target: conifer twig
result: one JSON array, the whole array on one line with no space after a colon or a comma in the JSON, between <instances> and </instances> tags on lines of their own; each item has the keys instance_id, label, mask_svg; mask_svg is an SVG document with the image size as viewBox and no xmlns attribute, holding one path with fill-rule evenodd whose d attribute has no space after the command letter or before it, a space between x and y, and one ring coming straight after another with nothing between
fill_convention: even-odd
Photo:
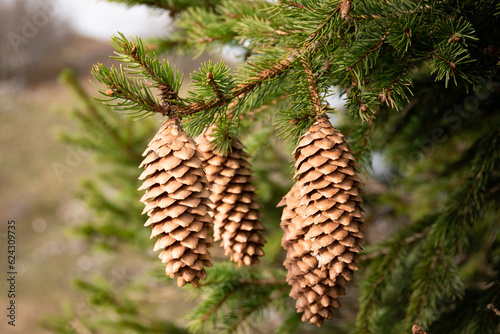
<instances>
[{"instance_id":1,"label":"conifer twig","mask_svg":"<svg viewBox=\"0 0 500 334\"><path fill-rule=\"evenodd\" d=\"M339 10L340 12L340 7L336 7L336 8L332 10L325 20L320 23L316 28L314 32L309 36L303 46L302 51L305 53L306 50L311 48L311 45L314 49L315 45L314 41L318 34L321 30L334 16Z\"/></svg>"},{"instance_id":2,"label":"conifer twig","mask_svg":"<svg viewBox=\"0 0 500 334\"><path fill-rule=\"evenodd\" d=\"M181 116L186 116L207 110L224 106L229 104L235 100L238 100L259 86L265 81L276 77L284 73L290 69L291 65L295 60L299 54L298 52L292 52L286 57L278 62L269 69L266 69L260 72L255 76L250 78L245 82L239 84L234 88L229 96L222 96L221 98L211 102L205 103L197 103L199 102L192 103L186 106L176 105L172 105L171 108L175 113Z\"/></svg>"},{"instance_id":3,"label":"conifer twig","mask_svg":"<svg viewBox=\"0 0 500 334\"><path fill-rule=\"evenodd\" d=\"M384 272L379 278L379 279L370 286L370 291L374 291L383 283L385 279L388 275L394 264L397 260L398 258L397 256L393 254L393 257L389 264L385 267L387 268ZM369 319L369 312L372 307L372 306L375 301L374 297L372 296L369 301L367 307L366 305L365 319L363 327L363 333L368 333ZM398 254L400 252L401 248L398 250Z\"/></svg>"},{"instance_id":4,"label":"conifer twig","mask_svg":"<svg viewBox=\"0 0 500 334\"><path fill-rule=\"evenodd\" d=\"M500 317L500 311L493 305L495 304L489 303L487 306L488 311L489 310L492 310L496 315Z\"/></svg>"},{"instance_id":5,"label":"conifer twig","mask_svg":"<svg viewBox=\"0 0 500 334\"><path fill-rule=\"evenodd\" d=\"M83 325L79 319L76 318L70 321L70 323L71 327L79 334L92 334L90 330L89 330Z\"/></svg>"},{"instance_id":6,"label":"conifer twig","mask_svg":"<svg viewBox=\"0 0 500 334\"><path fill-rule=\"evenodd\" d=\"M428 273L429 273L426 277L425 283L424 285L424 289L419 291L418 304L419 306L415 318L417 321L419 319L425 307L424 303L427 296L428 298L428 292L430 288L432 280L431 278L433 273L434 273L437 265L438 265L438 261L442 256L442 244L443 243L439 242L434 254L432 257L430 266L428 269ZM420 331L416 333L421 333ZM426 332L421 331L424 333Z\"/></svg>"},{"instance_id":7,"label":"conifer twig","mask_svg":"<svg viewBox=\"0 0 500 334\"><path fill-rule=\"evenodd\" d=\"M310 11L311 11L311 9L302 4L297 3L293 1L285 2L280 0L279 3L286 5L288 5L296 8L303 9Z\"/></svg>"},{"instance_id":8,"label":"conifer twig","mask_svg":"<svg viewBox=\"0 0 500 334\"><path fill-rule=\"evenodd\" d=\"M251 308L247 308L240 316L238 320L231 327L228 331L229 333L233 333L248 317L256 311L263 308L268 304L275 300L277 296L273 295L268 297L264 299L258 304ZM284 293L287 293L289 289L288 284L286 287L276 292L277 295L280 295Z\"/></svg>"},{"instance_id":9,"label":"conifer twig","mask_svg":"<svg viewBox=\"0 0 500 334\"><path fill-rule=\"evenodd\" d=\"M358 160L362 155L366 149L373 127L373 121L377 112L376 109L367 121L368 125L368 126L363 136L363 139L360 148L356 154L356 159Z\"/></svg>"},{"instance_id":10,"label":"conifer twig","mask_svg":"<svg viewBox=\"0 0 500 334\"><path fill-rule=\"evenodd\" d=\"M155 81L159 82L159 88L161 92L162 98L165 100L179 100L178 96L169 84L157 76L155 72L147 61L143 61L145 60L137 54L137 46L135 43L131 48L129 43L122 43L123 51L127 55L140 65Z\"/></svg>"},{"instance_id":11,"label":"conifer twig","mask_svg":"<svg viewBox=\"0 0 500 334\"><path fill-rule=\"evenodd\" d=\"M377 50L382 46L385 40L389 34L389 30L388 32L387 30L378 43L371 49L364 53L361 57L356 60L356 62L347 68L346 67L346 71L350 71L358 64L365 59L368 55Z\"/></svg>"},{"instance_id":12,"label":"conifer twig","mask_svg":"<svg viewBox=\"0 0 500 334\"><path fill-rule=\"evenodd\" d=\"M211 85L215 92L218 100L221 100L223 97L221 92L217 86L214 80L213 74L210 72L208 72L207 75L207 79L209 80L207 84Z\"/></svg>"},{"instance_id":13,"label":"conifer twig","mask_svg":"<svg viewBox=\"0 0 500 334\"><path fill-rule=\"evenodd\" d=\"M309 82L309 89L311 96L312 101L314 108L314 110L316 114L320 114L322 110L322 106L317 87L316 80L309 63L306 59L302 59L302 63L307 77L307 81Z\"/></svg>"},{"instance_id":14,"label":"conifer twig","mask_svg":"<svg viewBox=\"0 0 500 334\"><path fill-rule=\"evenodd\" d=\"M221 299L200 318L201 322L205 322L211 316L219 309L235 290L231 290L226 293L222 299Z\"/></svg>"},{"instance_id":15,"label":"conifer twig","mask_svg":"<svg viewBox=\"0 0 500 334\"><path fill-rule=\"evenodd\" d=\"M426 332L421 329L421 327L415 324L412 327L412 334L427 334Z\"/></svg>"}]
</instances>

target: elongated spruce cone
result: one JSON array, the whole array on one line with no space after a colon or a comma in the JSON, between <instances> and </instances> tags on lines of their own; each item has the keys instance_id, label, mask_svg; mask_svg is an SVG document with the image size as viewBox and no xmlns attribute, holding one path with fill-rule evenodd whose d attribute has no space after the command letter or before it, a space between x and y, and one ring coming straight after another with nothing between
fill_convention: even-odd
<instances>
[{"instance_id":1,"label":"elongated spruce cone","mask_svg":"<svg viewBox=\"0 0 500 334\"><path fill-rule=\"evenodd\" d=\"M203 156L203 162L207 178L211 186L211 193L210 198L214 206L214 237L215 241L221 240L221 246L225 250L225 254L230 256L230 260L236 262L239 266L259 263L259 257L264 255L262 248L265 241L262 235L265 227L257 220L260 216L259 210L262 206L256 201L257 197L255 191L257 187L252 184L253 179L251 175L250 164L247 160L250 156L243 151L244 146L237 138L233 139L232 145L226 157L213 151L210 139L212 133L210 129L195 139L199 150Z\"/></svg>"},{"instance_id":2,"label":"elongated spruce cone","mask_svg":"<svg viewBox=\"0 0 500 334\"><path fill-rule=\"evenodd\" d=\"M332 126L326 116L318 116L316 121L301 138L294 153L296 183L279 204L284 207L281 225L284 231L282 242L287 254L284 264L288 271L287 280L292 287L290 296L297 300L296 305L298 312L304 312L302 320L321 326L324 320L333 318L332 308L341 307L337 297L346 294L343 286L351 279L354 271L358 269L357 256L363 236L362 230L364 226L362 203L359 190L360 180L356 174L357 165L352 152L341 133Z\"/></svg>"},{"instance_id":3,"label":"elongated spruce cone","mask_svg":"<svg viewBox=\"0 0 500 334\"><path fill-rule=\"evenodd\" d=\"M139 190L148 189L141 200L146 206L143 212L148 214L149 218L144 226L152 226L151 238L158 237L153 251L163 250L158 256L166 265L166 273L173 279L177 274L177 283L180 287L188 283L198 286L200 281L206 278L206 273L204 267L212 266L208 249L211 245L212 238L209 234L212 224L210 213L209 185L204 173L201 159L202 155L197 151L195 141L184 132L178 119L170 119L165 121L161 128L149 144L143 155L146 156L140 167L146 168L138 179L145 180Z\"/></svg>"},{"instance_id":4,"label":"elongated spruce cone","mask_svg":"<svg viewBox=\"0 0 500 334\"><path fill-rule=\"evenodd\" d=\"M278 206L284 206L281 226L284 231L284 235L282 239L282 245L288 253L283 264L287 270L287 281L292 288L290 294L291 297L297 300L296 304L297 312L303 313L302 320L319 326L323 323L324 319L333 319L333 314L331 308L337 308L341 306L338 297L345 294L345 290L341 285L337 284L327 276L329 272L317 267L318 261L316 257L303 250L298 252L305 254L301 257L294 256L305 243L297 241L303 239L305 233L301 228L297 229L296 226L301 226L304 224L301 218L295 211L291 209L296 203L297 199L294 197L297 184L294 184L291 190L283 199Z\"/></svg>"}]
</instances>

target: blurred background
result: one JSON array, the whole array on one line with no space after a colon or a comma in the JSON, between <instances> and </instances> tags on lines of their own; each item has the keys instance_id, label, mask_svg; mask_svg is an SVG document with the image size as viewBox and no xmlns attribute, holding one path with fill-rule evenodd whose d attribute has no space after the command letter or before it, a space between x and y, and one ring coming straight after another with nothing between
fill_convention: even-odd
<instances>
[{"instance_id":1,"label":"blurred background","mask_svg":"<svg viewBox=\"0 0 500 334\"><path fill-rule=\"evenodd\" d=\"M102 268L113 262L113 268L108 270L109 280L118 288L134 274L142 264L131 255L125 265L119 262L121 257L109 252L89 253L89 243L71 234L74 228L80 226L91 215L83 199L74 195L84 179L94 174L91 152L77 150L72 146L60 140L64 133L74 129L74 123L69 116L73 110L80 108L87 102L78 99L67 84L74 76L66 76L66 86L59 77L63 69L71 69L84 90L95 97L97 89L90 84L92 63L108 62L113 49L108 42L109 38L119 30L127 36L157 36L167 33L170 20L166 12L159 13L142 6L128 8L123 5L94 0L63 1L59 0L34 1L24 0L0 0L0 211L3 223L0 232L0 261L3 275L7 268L7 220L16 220L17 262L17 315L15 328L7 325L5 311L1 311L0 333L48 333L54 331L41 327L48 315L74 311L79 316L95 316L96 310L90 306L86 297L74 290L71 279L76 276L82 279L100 275ZM185 75L196 68L189 57L177 57L172 60ZM2 274L0 296L1 309L5 310L8 304L6 279ZM73 323L65 325L72 332L87 333L82 324ZM185 306L176 304L176 310L169 318L185 312ZM179 293L176 288L172 293Z\"/></svg>"}]
</instances>

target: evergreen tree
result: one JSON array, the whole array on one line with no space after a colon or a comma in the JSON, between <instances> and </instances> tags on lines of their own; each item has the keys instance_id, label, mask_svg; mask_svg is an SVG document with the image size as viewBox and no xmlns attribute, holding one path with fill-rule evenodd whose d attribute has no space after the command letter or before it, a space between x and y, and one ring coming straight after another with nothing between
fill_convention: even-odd
<instances>
[{"instance_id":1,"label":"evergreen tree","mask_svg":"<svg viewBox=\"0 0 500 334\"><path fill-rule=\"evenodd\" d=\"M174 1L119 0L129 6L143 4L168 10L176 29L169 36L150 41L149 48L139 39L118 34L112 38L119 67L94 66L93 74L99 82L100 99L117 111L139 116L164 115L167 120L162 131L150 143L144 160L147 195L145 200L154 236L162 235L158 242L169 274L182 276L180 285L192 281L200 295L185 327L191 332L228 333L259 327L258 321L279 310L278 333L332 330L348 333L497 333L500 329L500 254L499 250L500 184L500 111L499 105L500 5L497 1L346 1L309 0L289 1ZM136 166L144 159L141 154L157 130L149 119L132 122L84 97L87 112L74 112L87 130L102 129L104 140L91 147L109 166L104 181L117 192L111 197L93 181L87 184L85 198L96 213L95 220L81 228L81 233L111 250L129 243L150 258L148 240L140 213ZM232 200L231 193L254 202L253 185L233 193L227 190L239 169L224 168L241 157L242 142L250 155L263 213L265 252L258 265L238 267L219 258L217 247L211 250L213 267L201 269L210 262L194 237L209 243L210 239L196 224L191 203L200 202L214 210L219 237L237 253L246 248L256 219L230 218L259 209ZM78 282L95 296L94 303L111 308L118 316L80 320L97 332L106 324L115 330L145 333L174 333L183 331L146 313L124 293L119 297L98 283ZM207 62L190 75L192 85L187 95L179 92L183 78L173 66L158 56L162 52L200 53L230 47L241 49L243 61L232 71L222 62ZM178 152L176 141L209 133L212 153ZM209 179L216 200L208 200L188 178L203 178L192 155L204 160L205 173L225 173ZM363 225L358 187L364 191L366 244L359 254ZM345 111L328 104L333 89L344 97ZM274 208L287 191L283 203L283 231L279 228L282 209ZM257 232L250 256L264 243ZM320 325L326 319L321 330L301 323L301 319ZM175 211L181 200L190 216ZM200 222L210 225L211 219L202 210ZM295 182L289 163L295 156ZM359 181L356 171L363 171L364 187ZM70 139L80 145L84 134ZM327 124L326 113L338 130ZM251 169L244 159L245 175ZM287 256L280 247L281 237ZM395 232L386 235L384 227ZM227 211L219 211L227 203Z\"/></svg>"}]
</instances>

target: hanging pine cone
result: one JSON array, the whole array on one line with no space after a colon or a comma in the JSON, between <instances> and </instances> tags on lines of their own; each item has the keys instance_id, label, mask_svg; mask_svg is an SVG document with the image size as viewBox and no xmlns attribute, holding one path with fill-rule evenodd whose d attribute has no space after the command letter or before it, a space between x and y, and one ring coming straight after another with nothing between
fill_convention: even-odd
<instances>
[{"instance_id":1,"label":"hanging pine cone","mask_svg":"<svg viewBox=\"0 0 500 334\"><path fill-rule=\"evenodd\" d=\"M195 139L199 150L203 156L203 162L208 180L211 186L211 193L210 198L214 207L214 237L215 241L221 240L221 246L225 251L225 255L230 255L230 260L236 262L239 266L257 264L260 256L264 255L262 248L265 241L262 236L263 226L258 220L261 205L256 201L257 197L255 193L256 187L252 183L253 179L248 161L249 155L243 151L244 146L238 139L234 138L228 155L224 156L213 151L210 139L213 132L209 129Z\"/></svg>"},{"instance_id":2,"label":"hanging pine cone","mask_svg":"<svg viewBox=\"0 0 500 334\"><path fill-rule=\"evenodd\" d=\"M201 154L197 151L195 142L183 131L179 119L173 118L164 122L161 128L149 144L143 155L146 157L140 166L146 168L138 179L145 180L139 190L148 189L141 200L146 206L143 212L148 214L149 218L144 226L152 226L152 233L151 238L158 237L153 251L163 250L158 256L166 265L166 272L172 279L177 275L177 284L181 287L187 283L198 286L199 280L207 278L204 267L211 267L210 254L207 248L211 247L212 238L209 234L212 224L210 213L209 185L203 170Z\"/></svg>"},{"instance_id":3,"label":"hanging pine cone","mask_svg":"<svg viewBox=\"0 0 500 334\"><path fill-rule=\"evenodd\" d=\"M343 287L352 277L353 271L358 269L357 262L357 254L361 249L359 245L363 237L362 201L359 192L360 179L356 175L356 163L351 150L340 132L331 125L326 116L322 115L301 138L294 154L297 181L278 206L284 206L281 225L285 233L281 243L288 253L284 264L288 271L287 281L292 287L290 296L298 300L296 304L298 312L303 312L302 320L321 326L324 320L333 318L331 308L341 307L337 297L346 293Z\"/></svg>"}]
</instances>

